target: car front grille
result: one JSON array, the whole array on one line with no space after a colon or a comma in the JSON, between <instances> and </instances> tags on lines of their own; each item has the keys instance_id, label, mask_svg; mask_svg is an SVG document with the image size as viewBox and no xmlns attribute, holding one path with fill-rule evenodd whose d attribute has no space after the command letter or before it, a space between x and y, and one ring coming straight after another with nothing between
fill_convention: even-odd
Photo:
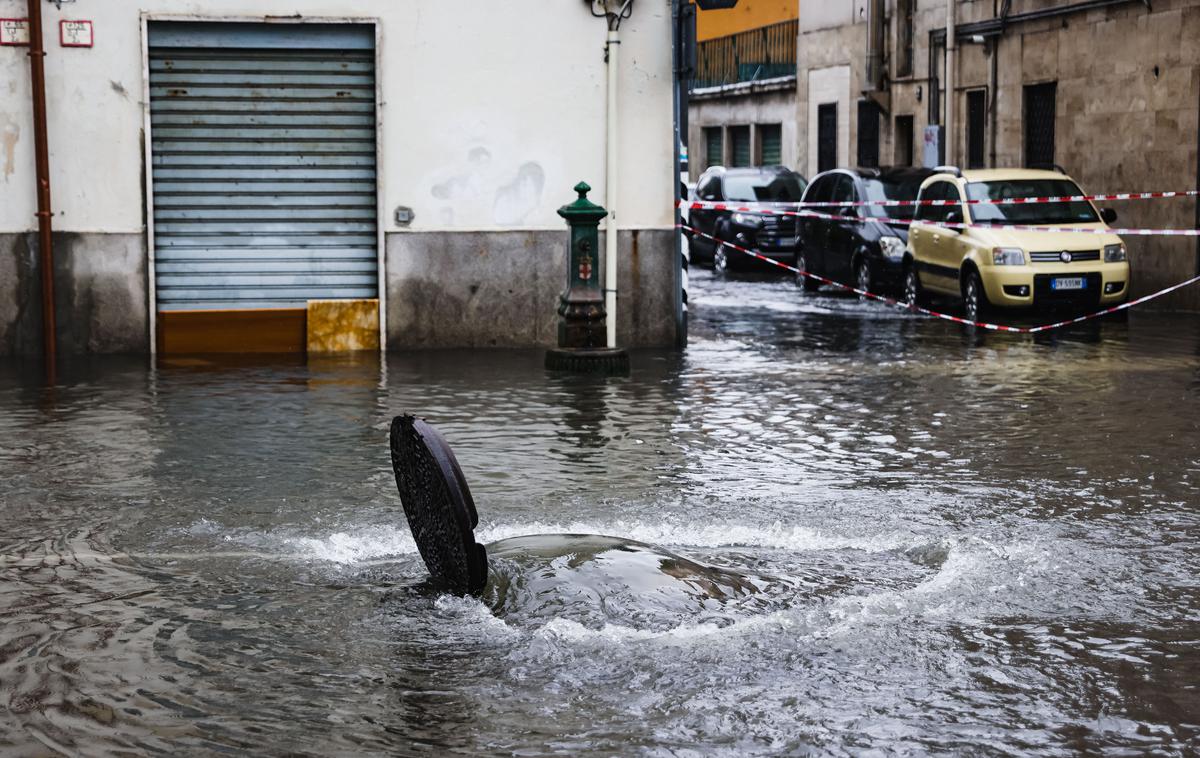
<instances>
[{"instance_id":1,"label":"car front grille","mask_svg":"<svg viewBox=\"0 0 1200 758\"><path fill-rule=\"evenodd\" d=\"M785 216L764 216L763 231L768 234L775 236L795 236L796 232L796 218Z\"/></svg>"},{"instance_id":2,"label":"car front grille","mask_svg":"<svg viewBox=\"0 0 1200 758\"><path fill-rule=\"evenodd\" d=\"M1057 251L1030 252L1030 258L1033 263L1062 263L1061 255L1064 251L1059 250ZM1071 263L1078 262L1096 261L1100 260L1100 250L1086 250L1084 251L1068 251L1071 256Z\"/></svg>"},{"instance_id":3,"label":"car front grille","mask_svg":"<svg viewBox=\"0 0 1200 758\"><path fill-rule=\"evenodd\" d=\"M763 225L758 232L757 240L760 247L769 247L773 248L786 247L790 248L794 246L797 226L796 217L776 216L763 216Z\"/></svg>"}]
</instances>

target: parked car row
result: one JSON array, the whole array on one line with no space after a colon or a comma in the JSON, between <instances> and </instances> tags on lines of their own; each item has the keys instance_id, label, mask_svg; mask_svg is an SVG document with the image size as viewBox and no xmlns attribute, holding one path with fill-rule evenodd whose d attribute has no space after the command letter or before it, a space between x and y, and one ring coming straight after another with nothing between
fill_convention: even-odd
<instances>
[{"instance_id":1,"label":"parked car row","mask_svg":"<svg viewBox=\"0 0 1200 758\"><path fill-rule=\"evenodd\" d=\"M1130 270L1126 248L1119 236L1102 232L1117 219L1112 209L1098 209L1089 201L1017 204L962 203L968 201L1077 196L1085 194L1062 170L999 169L962 171L954 167L858 169L837 169L821 173L808 183L796 172L779 166L759 168L711 168L699 178L693 194L697 200L719 203L759 203L766 210L789 210L796 201L824 204L817 209L834 218L770 215L715 209L692 209L690 225L716 240L696 236L690 241L694 260L721 273L734 266L753 264L754 260L730 250L730 242L806 271L865 290L901 296L911 305L926 305L932 295L959 299L967 318L978 321L997 309L1030 310L1058 307L1080 309L1114 305L1128 299ZM950 200L944 205L877 206L863 203L886 200ZM1097 231L1033 231L995 228L1000 225L1084 228ZM797 274L797 284L809 292L819 289L820 282Z\"/></svg>"}]
</instances>

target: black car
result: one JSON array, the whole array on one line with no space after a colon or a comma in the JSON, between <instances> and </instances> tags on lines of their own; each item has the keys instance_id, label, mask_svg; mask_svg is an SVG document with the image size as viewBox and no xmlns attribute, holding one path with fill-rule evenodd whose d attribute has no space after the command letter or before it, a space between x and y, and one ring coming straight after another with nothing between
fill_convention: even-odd
<instances>
[{"instance_id":1,"label":"black car","mask_svg":"<svg viewBox=\"0 0 1200 758\"><path fill-rule=\"evenodd\" d=\"M779 216L711 209L691 209L689 215L691 226L698 231L715 237L716 241L694 234L689 244L694 262L711 264L715 272L720 273L731 267L749 266L755 260L726 247L724 243L729 242L754 250L767 257L789 263L794 262L797 243L797 218L793 216ZM791 209L782 204L799 202L807 184L801 175L782 166L736 168L712 167L701 176L696 186L695 195L698 201L738 204L760 203L763 208Z\"/></svg>"},{"instance_id":2,"label":"black car","mask_svg":"<svg viewBox=\"0 0 1200 758\"><path fill-rule=\"evenodd\" d=\"M911 221L916 210L915 206L862 206L854 204L870 200L915 200L921 183L934 172L923 168L870 168L828 170L814 178L804 195L803 202L830 203L834 205L805 209L845 217L840 220L801 217L796 267L864 290L899 292L903 287L903 263L908 234L908 224L898 222ZM815 291L821 284L815 280L797 275L797 281L806 291Z\"/></svg>"}]
</instances>

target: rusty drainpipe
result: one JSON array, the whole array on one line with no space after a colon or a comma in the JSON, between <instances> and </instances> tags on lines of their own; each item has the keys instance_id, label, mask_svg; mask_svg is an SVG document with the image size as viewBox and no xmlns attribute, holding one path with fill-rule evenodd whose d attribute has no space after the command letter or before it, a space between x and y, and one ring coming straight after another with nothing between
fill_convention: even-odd
<instances>
[{"instance_id":1,"label":"rusty drainpipe","mask_svg":"<svg viewBox=\"0 0 1200 758\"><path fill-rule=\"evenodd\" d=\"M45 57L40 0L28 0L30 47L29 51L32 91L36 169L40 263L41 271L44 357L48 384L56 384L56 336L51 202L48 147L45 73Z\"/></svg>"}]
</instances>

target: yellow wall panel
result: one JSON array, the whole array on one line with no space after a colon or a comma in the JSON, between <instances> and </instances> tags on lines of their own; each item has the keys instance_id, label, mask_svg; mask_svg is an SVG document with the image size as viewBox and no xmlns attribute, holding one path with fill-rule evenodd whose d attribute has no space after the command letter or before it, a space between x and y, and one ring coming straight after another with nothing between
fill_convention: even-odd
<instances>
[{"instance_id":1,"label":"yellow wall panel","mask_svg":"<svg viewBox=\"0 0 1200 758\"><path fill-rule=\"evenodd\" d=\"M740 0L735 8L723 10L697 11L697 36L700 41L728 35L780 22L798 18L799 0Z\"/></svg>"}]
</instances>

